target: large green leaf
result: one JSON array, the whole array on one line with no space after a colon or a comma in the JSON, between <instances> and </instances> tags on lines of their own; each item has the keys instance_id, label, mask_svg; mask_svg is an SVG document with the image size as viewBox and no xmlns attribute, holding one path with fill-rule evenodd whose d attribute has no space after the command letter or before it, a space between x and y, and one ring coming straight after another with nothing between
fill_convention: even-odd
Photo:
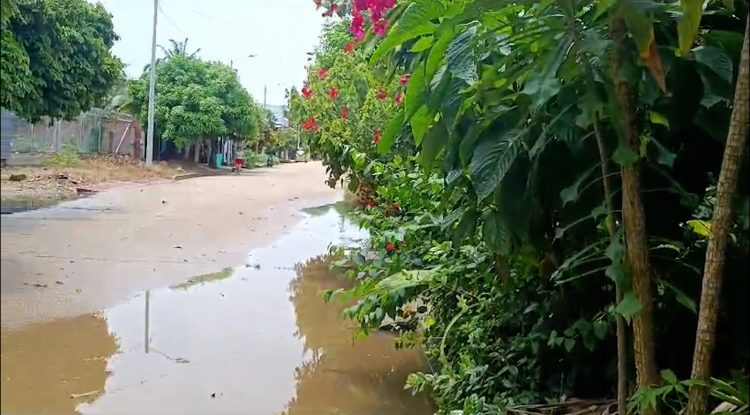
<instances>
[{"instance_id":1,"label":"large green leaf","mask_svg":"<svg viewBox=\"0 0 750 415\"><path fill-rule=\"evenodd\" d=\"M446 53L447 67L451 74L455 77L463 80L470 85L476 82L478 78L476 66L476 60L473 51L473 41L477 30L476 26L471 26L453 39L447 49Z\"/></svg>"},{"instance_id":2,"label":"large green leaf","mask_svg":"<svg viewBox=\"0 0 750 415\"><path fill-rule=\"evenodd\" d=\"M678 22L678 30L679 54L682 56L689 54L696 37L697 37L705 0L680 0L682 14Z\"/></svg>"},{"instance_id":3,"label":"large green leaf","mask_svg":"<svg viewBox=\"0 0 750 415\"><path fill-rule=\"evenodd\" d=\"M406 90L404 107L405 107L407 118L411 117L423 104L424 94L428 80L425 74L425 63L420 63L414 67L414 69L410 76Z\"/></svg>"},{"instance_id":4,"label":"large green leaf","mask_svg":"<svg viewBox=\"0 0 750 415\"><path fill-rule=\"evenodd\" d=\"M432 123L434 119L434 115L427 107L427 106L422 105L410 119L410 123L412 130L415 142L418 145L420 145L425 134L427 130Z\"/></svg>"},{"instance_id":5,"label":"large green leaf","mask_svg":"<svg viewBox=\"0 0 750 415\"><path fill-rule=\"evenodd\" d=\"M506 132L499 137L489 137L481 141L475 149L469 168L470 175L476 192L479 198L483 199L490 195L500 183L520 152L524 131L513 129Z\"/></svg>"},{"instance_id":6,"label":"large green leaf","mask_svg":"<svg viewBox=\"0 0 750 415\"><path fill-rule=\"evenodd\" d=\"M502 221L502 217L499 211L492 209L483 213L483 224L482 233L483 239L487 245L492 251L501 255L508 255L510 251L510 236L509 232Z\"/></svg>"},{"instance_id":7,"label":"large green leaf","mask_svg":"<svg viewBox=\"0 0 750 415\"><path fill-rule=\"evenodd\" d=\"M423 139L421 150L418 157L419 162L423 166L425 170L429 171L433 162L448 140L448 132L445 126L441 121L433 124Z\"/></svg>"},{"instance_id":8,"label":"large green leaf","mask_svg":"<svg viewBox=\"0 0 750 415\"><path fill-rule=\"evenodd\" d=\"M731 83L733 78L733 66L732 61L725 51L717 47L709 46L700 46L693 49L693 51L696 61L704 65L724 80Z\"/></svg>"},{"instance_id":9,"label":"large green leaf","mask_svg":"<svg viewBox=\"0 0 750 415\"><path fill-rule=\"evenodd\" d=\"M385 154L390 150L394 142L397 135L401 130L403 126L404 122L404 111L398 111L397 113L391 120L384 132L380 140L377 144L378 150L381 154Z\"/></svg>"}]
</instances>

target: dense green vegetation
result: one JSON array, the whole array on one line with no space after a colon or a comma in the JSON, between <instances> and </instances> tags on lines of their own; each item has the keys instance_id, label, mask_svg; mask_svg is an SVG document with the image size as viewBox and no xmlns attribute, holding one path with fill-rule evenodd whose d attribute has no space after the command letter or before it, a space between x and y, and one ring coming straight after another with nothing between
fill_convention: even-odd
<instances>
[{"instance_id":1,"label":"dense green vegetation","mask_svg":"<svg viewBox=\"0 0 750 415\"><path fill-rule=\"evenodd\" d=\"M92 4L84 0L49 0L39 1L17 0L2 0L0 11L0 28L2 45L0 64L0 81L2 88L0 106L34 122L42 116L71 119L95 106L100 105L111 89L123 76L123 66L119 59L111 54L111 48L118 37L114 31L111 16L101 4Z\"/></svg>"},{"instance_id":2,"label":"dense green vegetation","mask_svg":"<svg viewBox=\"0 0 750 415\"><path fill-rule=\"evenodd\" d=\"M373 235L368 247L353 251L340 263L358 283L354 289L328 295L357 301L346 311L366 333L379 327L384 318L417 314L420 327L401 336L399 346L423 346L436 371L411 375L407 386L416 390L429 390L444 413L504 413L522 405L567 397L616 399L620 413L677 413L687 406L689 415L705 414L722 401L747 411L748 325L748 231L750 227L747 152L747 3L743 1L662 3L647 1L400 1L359 1L322 4L347 20L327 27L301 94L290 97L292 120L302 127L312 151L328 166L332 185L344 178L361 198L357 218ZM354 37L343 36L347 25Z\"/></svg>"},{"instance_id":3,"label":"dense green vegetation","mask_svg":"<svg viewBox=\"0 0 750 415\"><path fill-rule=\"evenodd\" d=\"M175 52L162 60L156 65L157 79L156 89L158 94L155 116L156 133L165 139L173 141L179 148L184 148L201 140L223 136L232 136L242 138L251 138L256 136L260 125L258 108L247 91L240 84L236 72L226 65L216 62L207 62L195 57ZM147 119L149 75L146 70L139 79L129 83L129 93L132 97L132 105L139 119L143 120Z\"/></svg>"}]
</instances>

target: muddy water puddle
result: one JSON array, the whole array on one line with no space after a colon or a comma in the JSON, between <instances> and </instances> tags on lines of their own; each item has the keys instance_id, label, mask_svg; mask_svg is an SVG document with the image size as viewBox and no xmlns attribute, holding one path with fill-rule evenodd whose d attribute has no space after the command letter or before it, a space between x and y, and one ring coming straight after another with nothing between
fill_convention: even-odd
<instances>
[{"instance_id":1,"label":"muddy water puddle","mask_svg":"<svg viewBox=\"0 0 750 415\"><path fill-rule=\"evenodd\" d=\"M395 350L392 336L379 332L364 340L352 341L354 327L340 317L341 305L323 302L320 292L346 284L329 271L326 255L330 244L352 244L366 237L335 208L319 209L274 244L251 252L246 264L189 279L173 287L141 293L125 304L91 315L34 324L2 333L2 414L285 414L420 415L434 412L427 396L412 397L403 387L407 374L425 368L424 358L418 350Z\"/></svg>"}]
</instances>

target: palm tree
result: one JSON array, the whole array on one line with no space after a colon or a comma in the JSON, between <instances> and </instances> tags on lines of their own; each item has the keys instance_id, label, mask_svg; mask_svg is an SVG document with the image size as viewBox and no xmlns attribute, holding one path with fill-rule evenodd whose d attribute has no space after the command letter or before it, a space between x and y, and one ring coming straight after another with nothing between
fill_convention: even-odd
<instances>
[{"instance_id":1,"label":"palm tree","mask_svg":"<svg viewBox=\"0 0 750 415\"><path fill-rule=\"evenodd\" d=\"M155 64L157 65L163 61L175 56L185 56L191 58L195 58L201 49L199 48L194 51L190 53L187 52L187 48L188 38L183 41L177 41L173 39L168 39L172 46L168 49L161 45L156 45L161 49L164 54L164 56L160 58L157 58ZM143 72L147 72L150 68L150 64L146 64L143 69Z\"/></svg>"},{"instance_id":2,"label":"palm tree","mask_svg":"<svg viewBox=\"0 0 750 415\"><path fill-rule=\"evenodd\" d=\"M181 42L176 41L173 39L168 39L172 46L170 49L166 49L164 46L158 45L160 49L164 52L165 57L163 58L167 59L174 56L186 56L192 58L194 58L201 49L199 48L193 52L188 54L187 49L188 38L185 38L185 40Z\"/></svg>"}]
</instances>

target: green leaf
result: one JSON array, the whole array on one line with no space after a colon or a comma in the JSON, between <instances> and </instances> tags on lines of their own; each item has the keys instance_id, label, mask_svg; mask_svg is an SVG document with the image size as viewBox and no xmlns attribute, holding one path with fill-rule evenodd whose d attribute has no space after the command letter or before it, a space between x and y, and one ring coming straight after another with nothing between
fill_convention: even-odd
<instances>
[{"instance_id":1,"label":"green leaf","mask_svg":"<svg viewBox=\"0 0 750 415\"><path fill-rule=\"evenodd\" d=\"M697 36L702 15L704 0L680 0L680 4L682 9L682 13L678 22L678 31L679 55L684 56L688 55Z\"/></svg>"},{"instance_id":2,"label":"green leaf","mask_svg":"<svg viewBox=\"0 0 750 415\"><path fill-rule=\"evenodd\" d=\"M569 352L574 348L575 344L575 340L568 338L567 337L564 341L564 346L567 352Z\"/></svg>"},{"instance_id":3,"label":"green leaf","mask_svg":"<svg viewBox=\"0 0 750 415\"><path fill-rule=\"evenodd\" d=\"M606 335L608 328L606 323L602 321L596 321L593 325L593 330L594 334L598 339L603 340Z\"/></svg>"},{"instance_id":4,"label":"green leaf","mask_svg":"<svg viewBox=\"0 0 750 415\"><path fill-rule=\"evenodd\" d=\"M470 208L465 211L453 234L453 240L454 246L459 246L464 238L472 234L476 228L476 223L478 216L476 209Z\"/></svg>"},{"instance_id":5,"label":"green leaf","mask_svg":"<svg viewBox=\"0 0 750 415\"><path fill-rule=\"evenodd\" d=\"M483 239L487 245L492 251L501 255L508 255L510 251L510 236L508 230L502 222L502 217L499 211L493 210L488 210L483 215L483 219L484 221L482 231Z\"/></svg>"},{"instance_id":6,"label":"green leaf","mask_svg":"<svg viewBox=\"0 0 750 415\"><path fill-rule=\"evenodd\" d=\"M612 156L612 160L618 164L624 167L630 166L638 162L639 158L636 152L629 147L621 144L616 150Z\"/></svg>"},{"instance_id":7,"label":"green leaf","mask_svg":"<svg viewBox=\"0 0 750 415\"><path fill-rule=\"evenodd\" d=\"M623 316L626 321L630 322L632 317L642 309L642 305L638 299L635 296L633 292L627 292L623 297L621 302L616 306L615 311L616 312Z\"/></svg>"},{"instance_id":8,"label":"green leaf","mask_svg":"<svg viewBox=\"0 0 750 415\"><path fill-rule=\"evenodd\" d=\"M673 167L675 160L677 156L672 152L652 137L649 142L653 143L657 150L657 162L668 167Z\"/></svg>"},{"instance_id":9,"label":"green leaf","mask_svg":"<svg viewBox=\"0 0 750 415\"><path fill-rule=\"evenodd\" d=\"M506 132L499 137L489 137L481 141L474 151L469 167L469 171L474 187L479 199L483 199L490 195L500 183L520 152L524 131L513 129Z\"/></svg>"},{"instance_id":10,"label":"green leaf","mask_svg":"<svg viewBox=\"0 0 750 415\"><path fill-rule=\"evenodd\" d=\"M648 111L648 113L649 119L652 124L655 124L665 126L668 130L670 126L668 119L663 115L657 112L653 111Z\"/></svg>"},{"instance_id":11,"label":"green leaf","mask_svg":"<svg viewBox=\"0 0 750 415\"><path fill-rule=\"evenodd\" d=\"M545 65L542 69L534 72L534 73L524 86L522 93L533 97L534 108L538 108L545 104L550 98L558 93L562 86L557 76L558 69L567 56L573 40L569 35L561 40L561 41L553 54L544 59Z\"/></svg>"},{"instance_id":12,"label":"green leaf","mask_svg":"<svg viewBox=\"0 0 750 415\"><path fill-rule=\"evenodd\" d=\"M404 120L404 111L399 111L391 120L384 132L380 140L377 144L377 147L380 154L384 154L389 152L395 140L396 136L401 130L403 126Z\"/></svg>"},{"instance_id":13,"label":"green leaf","mask_svg":"<svg viewBox=\"0 0 750 415\"><path fill-rule=\"evenodd\" d=\"M429 171L432 164L436 157L446 144L448 139L448 132L442 122L438 122L433 124L423 139L421 150L418 157L418 161L426 171Z\"/></svg>"},{"instance_id":14,"label":"green leaf","mask_svg":"<svg viewBox=\"0 0 750 415\"><path fill-rule=\"evenodd\" d=\"M620 286L624 286L627 280L627 271L622 262L618 261L619 262L613 262L607 267L604 274L608 277L618 285Z\"/></svg>"},{"instance_id":15,"label":"green leaf","mask_svg":"<svg viewBox=\"0 0 750 415\"><path fill-rule=\"evenodd\" d=\"M425 36L416 41L412 46L411 51L412 53L416 53L421 52L427 49L433 45L434 41L434 36Z\"/></svg>"},{"instance_id":16,"label":"green leaf","mask_svg":"<svg viewBox=\"0 0 750 415\"><path fill-rule=\"evenodd\" d=\"M677 377L673 371L668 369L665 369L661 371L661 376L664 381L668 384L674 384L678 382L678 381Z\"/></svg>"},{"instance_id":17,"label":"green leaf","mask_svg":"<svg viewBox=\"0 0 750 415\"><path fill-rule=\"evenodd\" d=\"M405 94L405 101L404 105L407 118L412 117L415 113L424 103L423 99L427 80L425 76L425 63L421 63L416 65L412 73L411 73Z\"/></svg>"},{"instance_id":18,"label":"green leaf","mask_svg":"<svg viewBox=\"0 0 750 415\"><path fill-rule=\"evenodd\" d=\"M412 130L415 142L418 145L420 145L428 128L432 124L434 120L434 116L432 112L426 107L428 106L422 105L410 119L410 123Z\"/></svg>"},{"instance_id":19,"label":"green leaf","mask_svg":"<svg viewBox=\"0 0 750 415\"><path fill-rule=\"evenodd\" d=\"M691 311L697 314L697 306L695 301L682 291L673 285L669 283L665 282L665 286L675 293L676 301Z\"/></svg>"},{"instance_id":20,"label":"green leaf","mask_svg":"<svg viewBox=\"0 0 750 415\"><path fill-rule=\"evenodd\" d=\"M733 77L733 64L731 59L727 53L720 48L711 46L700 46L693 49L694 56L697 62L705 66L716 74L722 79L731 84Z\"/></svg>"},{"instance_id":21,"label":"green leaf","mask_svg":"<svg viewBox=\"0 0 750 415\"><path fill-rule=\"evenodd\" d=\"M473 53L472 44L474 38L476 34L476 26L472 26L454 38L448 46L446 53L447 67L451 74L455 77L463 80L470 85L476 82L478 78L476 66L476 60Z\"/></svg>"},{"instance_id":22,"label":"green leaf","mask_svg":"<svg viewBox=\"0 0 750 415\"><path fill-rule=\"evenodd\" d=\"M579 196L579 188L584 181L589 177L594 170L598 168L598 166L594 166L585 172L570 186L564 189L560 193L560 197L563 203L563 207L568 203L577 200Z\"/></svg>"}]
</instances>

